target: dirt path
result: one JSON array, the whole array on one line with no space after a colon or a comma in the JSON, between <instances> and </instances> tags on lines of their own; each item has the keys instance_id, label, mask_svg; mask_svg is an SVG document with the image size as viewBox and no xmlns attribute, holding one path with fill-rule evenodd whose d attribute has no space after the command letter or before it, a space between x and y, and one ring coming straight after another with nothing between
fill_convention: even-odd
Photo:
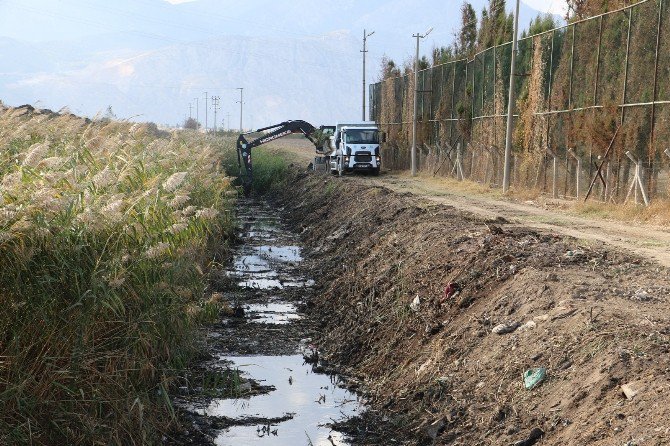
<instances>
[{"instance_id":1,"label":"dirt path","mask_svg":"<svg viewBox=\"0 0 670 446\"><path fill-rule=\"evenodd\" d=\"M625 252L632 253L657 262L666 267L670 267L670 230L647 224L613 221L600 218L589 218L581 216L564 209L545 208L538 204L523 203L470 192L462 188L455 188L443 179L423 176L412 178L402 173L386 173L376 178L358 175L345 177L345 180L361 182L374 185L387 187L397 192L410 193L419 197L487 218L503 217L513 223L545 231L574 237L582 241L591 242L596 241ZM290 152L296 163L309 163L313 155L309 143L301 140L280 141L270 146L277 150Z\"/></svg>"},{"instance_id":2,"label":"dirt path","mask_svg":"<svg viewBox=\"0 0 670 446\"><path fill-rule=\"evenodd\" d=\"M657 227L582 217L563 210L542 208L536 205L498 199L457 190L450 190L446 184L438 179L421 177L416 179L400 174L386 174L379 178L361 177L356 180L387 187L397 192L408 192L419 197L442 204L453 206L458 209L488 218L503 217L511 222L533 228L569 236L586 241L599 241L623 251L636 254L658 262L665 266L670 266L670 231Z\"/></svg>"}]
</instances>

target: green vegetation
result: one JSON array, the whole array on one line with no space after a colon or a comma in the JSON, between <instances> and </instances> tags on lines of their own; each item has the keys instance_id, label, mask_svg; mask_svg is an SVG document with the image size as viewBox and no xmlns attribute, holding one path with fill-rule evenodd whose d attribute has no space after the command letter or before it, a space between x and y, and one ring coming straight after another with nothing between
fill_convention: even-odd
<instances>
[{"instance_id":1,"label":"green vegetation","mask_svg":"<svg viewBox=\"0 0 670 446\"><path fill-rule=\"evenodd\" d=\"M0 398L3 402L0 417L0 444L144 444L156 442L175 420L167 391L194 352L192 332L201 319L212 311L203 300L208 265L233 225L230 215L230 182L220 169L222 152L231 147L193 132L160 133L151 126L116 122L92 122L70 116L24 115L21 110L0 110Z\"/></svg>"},{"instance_id":2,"label":"green vegetation","mask_svg":"<svg viewBox=\"0 0 670 446\"><path fill-rule=\"evenodd\" d=\"M285 154L273 150L266 147L255 147L252 152L253 174L253 188L256 193L262 194L267 192L276 184L284 180L288 167L288 162ZM229 176L244 177L244 168L240 168L238 164L237 155L235 151L227 151L223 162L226 171Z\"/></svg>"}]
</instances>

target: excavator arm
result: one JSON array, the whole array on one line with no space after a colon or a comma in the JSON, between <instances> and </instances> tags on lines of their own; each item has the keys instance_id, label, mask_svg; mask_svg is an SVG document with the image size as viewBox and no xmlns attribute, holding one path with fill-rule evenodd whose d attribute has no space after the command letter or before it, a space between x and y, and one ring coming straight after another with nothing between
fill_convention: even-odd
<instances>
[{"instance_id":1,"label":"excavator arm","mask_svg":"<svg viewBox=\"0 0 670 446\"><path fill-rule=\"evenodd\" d=\"M245 195L250 195L253 179L252 172L252 161L251 154L253 148L294 133L301 133L314 144L318 151L320 143L312 136L316 130L314 126L305 121L299 120L293 120L266 127L250 132L244 133L239 135L236 146L238 158L238 162L241 173L243 163L246 175L243 180L243 187ZM247 140L246 136L270 130L270 131L251 141Z\"/></svg>"}]
</instances>

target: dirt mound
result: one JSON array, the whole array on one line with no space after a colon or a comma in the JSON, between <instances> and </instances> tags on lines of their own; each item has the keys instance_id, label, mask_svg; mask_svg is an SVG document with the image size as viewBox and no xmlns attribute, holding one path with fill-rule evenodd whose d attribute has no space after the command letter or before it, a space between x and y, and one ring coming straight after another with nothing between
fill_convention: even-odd
<instances>
[{"instance_id":1,"label":"dirt mound","mask_svg":"<svg viewBox=\"0 0 670 446\"><path fill-rule=\"evenodd\" d=\"M663 444L670 435L670 410L666 404L670 382L668 276L664 268L598 245L513 225L502 219L486 220L383 188L367 186L353 177L332 179L316 174L294 173L279 199L291 221L302 230L303 241L311 248L310 258L322 274L311 310L322 321L320 345L324 355L361 379L373 397L373 406L398 414L398 422L420 442L440 444L596 444ZM527 370L546 375L529 391L523 384Z\"/></svg>"}]
</instances>

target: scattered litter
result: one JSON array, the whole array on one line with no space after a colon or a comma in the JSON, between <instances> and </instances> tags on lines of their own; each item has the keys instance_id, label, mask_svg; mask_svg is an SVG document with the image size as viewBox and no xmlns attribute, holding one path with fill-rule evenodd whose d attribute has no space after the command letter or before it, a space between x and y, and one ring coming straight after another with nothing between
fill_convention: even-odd
<instances>
[{"instance_id":1,"label":"scattered litter","mask_svg":"<svg viewBox=\"0 0 670 446\"><path fill-rule=\"evenodd\" d=\"M433 360L429 359L427 361L422 364L416 372L417 376L421 376L428 368L432 363L432 361Z\"/></svg>"},{"instance_id":2,"label":"scattered litter","mask_svg":"<svg viewBox=\"0 0 670 446\"><path fill-rule=\"evenodd\" d=\"M460 286L456 283L455 282L451 282L445 287L444 294L444 298L445 300L451 298L451 297L455 297L460 290Z\"/></svg>"},{"instance_id":3,"label":"scattered litter","mask_svg":"<svg viewBox=\"0 0 670 446\"><path fill-rule=\"evenodd\" d=\"M500 335L502 335L514 332L521 325L517 322L512 322L514 323L504 324L500 324L496 326L492 329L492 333Z\"/></svg>"},{"instance_id":4,"label":"scattered litter","mask_svg":"<svg viewBox=\"0 0 670 446\"><path fill-rule=\"evenodd\" d=\"M634 390L631 384L625 384L621 386L621 389L624 394L628 400L631 400L637 395L638 391Z\"/></svg>"},{"instance_id":5,"label":"scattered litter","mask_svg":"<svg viewBox=\"0 0 670 446\"><path fill-rule=\"evenodd\" d=\"M539 428L535 428L531 430L529 435L526 439L515 442L513 446L532 446L536 444L538 440L540 440L544 435L544 431Z\"/></svg>"},{"instance_id":6,"label":"scattered litter","mask_svg":"<svg viewBox=\"0 0 670 446\"><path fill-rule=\"evenodd\" d=\"M523 376L524 383L525 389L531 390L539 385L546 377L546 369L542 367L538 368L533 368L526 371Z\"/></svg>"},{"instance_id":7,"label":"scattered litter","mask_svg":"<svg viewBox=\"0 0 670 446\"><path fill-rule=\"evenodd\" d=\"M584 257L585 257L585 252L581 250L568 250L563 256L565 259L573 261L578 260Z\"/></svg>"},{"instance_id":8,"label":"scattered litter","mask_svg":"<svg viewBox=\"0 0 670 446\"><path fill-rule=\"evenodd\" d=\"M420 306L420 298L418 294L413 300L411 304L410 305L410 309L415 312L416 312L419 310Z\"/></svg>"}]
</instances>

